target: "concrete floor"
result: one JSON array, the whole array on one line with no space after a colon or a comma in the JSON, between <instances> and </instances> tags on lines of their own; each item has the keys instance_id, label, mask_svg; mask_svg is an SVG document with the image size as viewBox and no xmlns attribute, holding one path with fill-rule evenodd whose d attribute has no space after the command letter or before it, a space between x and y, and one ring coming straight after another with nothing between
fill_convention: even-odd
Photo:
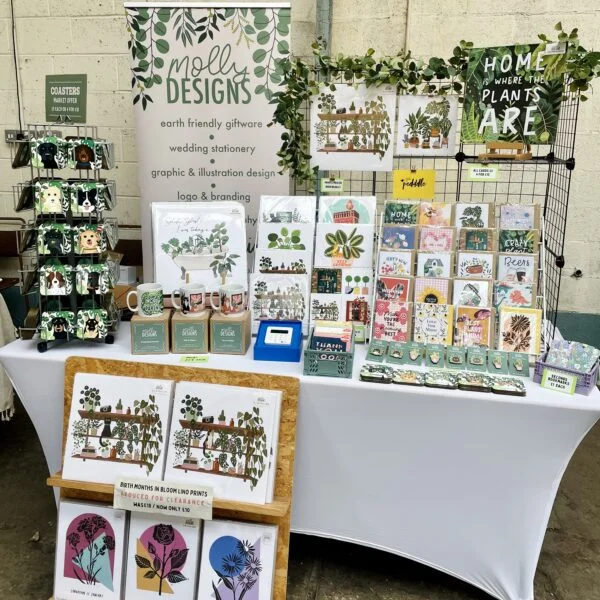
<instances>
[{"instance_id":1,"label":"concrete floor","mask_svg":"<svg viewBox=\"0 0 600 600\"><path fill-rule=\"evenodd\" d=\"M51 596L54 564L55 508L52 491L45 486L46 466L41 448L32 425L21 406L12 423L0 423L0 600L46 600ZM489 600L489 596L470 586L429 568L389 554L348 544L293 534L290 555L288 600ZM575 455L563 479L543 546L535 584L536 600L598 600L600 594L600 424L587 437Z\"/></svg>"}]
</instances>

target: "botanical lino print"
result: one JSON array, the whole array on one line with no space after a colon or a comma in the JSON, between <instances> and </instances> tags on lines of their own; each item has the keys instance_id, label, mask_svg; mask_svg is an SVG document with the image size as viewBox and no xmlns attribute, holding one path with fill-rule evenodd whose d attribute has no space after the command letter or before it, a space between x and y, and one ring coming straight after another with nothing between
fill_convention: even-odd
<instances>
[{"instance_id":1,"label":"botanical lino print","mask_svg":"<svg viewBox=\"0 0 600 600\"><path fill-rule=\"evenodd\" d=\"M501 307L499 314L499 332L498 349L511 352L518 352L530 354L538 354L540 349L541 335L542 312L540 309L526 308L515 308Z\"/></svg>"}]
</instances>

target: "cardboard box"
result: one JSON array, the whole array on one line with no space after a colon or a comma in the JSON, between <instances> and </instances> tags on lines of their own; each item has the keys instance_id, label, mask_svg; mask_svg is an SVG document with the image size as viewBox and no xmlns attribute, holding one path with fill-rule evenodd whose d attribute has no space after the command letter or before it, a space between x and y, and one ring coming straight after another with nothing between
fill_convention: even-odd
<instances>
[{"instance_id":1,"label":"cardboard box","mask_svg":"<svg viewBox=\"0 0 600 600\"><path fill-rule=\"evenodd\" d=\"M239 354L243 355L247 352L251 339L251 316L249 311L245 311L237 315L223 315L218 312L213 313L210 320L210 349L211 353L231 354Z\"/></svg>"},{"instance_id":2,"label":"cardboard box","mask_svg":"<svg viewBox=\"0 0 600 600\"><path fill-rule=\"evenodd\" d=\"M134 315L131 320L131 350L132 354L165 354L170 352L170 329L171 309L164 309L162 315L154 317L142 317L138 315Z\"/></svg>"},{"instance_id":3,"label":"cardboard box","mask_svg":"<svg viewBox=\"0 0 600 600\"><path fill-rule=\"evenodd\" d=\"M209 349L209 322L211 311L207 309L203 311L190 316L182 314L181 311L175 311L171 319L171 329L172 353L191 354L201 354L208 353Z\"/></svg>"}]
</instances>

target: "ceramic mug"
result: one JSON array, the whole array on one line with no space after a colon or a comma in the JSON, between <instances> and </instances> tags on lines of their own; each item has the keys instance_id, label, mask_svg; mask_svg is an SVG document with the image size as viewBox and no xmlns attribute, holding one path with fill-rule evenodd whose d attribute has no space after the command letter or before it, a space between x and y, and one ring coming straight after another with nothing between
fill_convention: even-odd
<instances>
[{"instance_id":1,"label":"ceramic mug","mask_svg":"<svg viewBox=\"0 0 600 600\"><path fill-rule=\"evenodd\" d=\"M164 306L163 299L163 290L162 285L155 283L147 283L138 285L137 289L129 291L126 298L127 307L133 312L137 312L141 317L154 317L162 314ZM130 304L130 297L137 294L137 307L133 308Z\"/></svg>"},{"instance_id":2,"label":"ceramic mug","mask_svg":"<svg viewBox=\"0 0 600 600\"><path fill-rule=\"evenodd\" d=\"M171 297L173 305L176 309L181 310L182 314L192 316L203 311L206 307L206 295L205 286L197 283L185 285L179 289L173 290ZM179 304L176 299L176 295L179 295Z\"/></svg>"},{"instance_id":3,"label":"ceramic mug","mask_svg":"<svg viewBox=\"0 0 600 600\"><path fill-rule=\"evenodd\" d=\"M234 314L240 314L245 310L244 299L245 287L240 284L227 284L219 286L219 305L215 305L212 295L210 297L210 302L214 310L220 311L223 315Z\"/></svg>"}]
</instances>

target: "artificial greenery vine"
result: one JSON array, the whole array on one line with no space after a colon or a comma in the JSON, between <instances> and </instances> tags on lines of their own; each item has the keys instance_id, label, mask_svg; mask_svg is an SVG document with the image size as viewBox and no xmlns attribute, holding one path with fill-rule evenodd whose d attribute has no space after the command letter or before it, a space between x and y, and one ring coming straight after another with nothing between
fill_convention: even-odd
<instances>
[{"instance_id":1,"label":"artificial greenery vine","mask_svg":"<svg viewBox=\"0 0 600 600\"><path fill-rule=\"evenodd\" d=\"M318 40L312 45L315 62L314 66L296 58L282 61L283 80L280 91L273 94L274 113L271 125L276 124L283 126L282 143L278 154L282 174L287 171L299 182L313 182L319 167L310 168L310 146L309 133L305 128L305 109L312 97L321 94L321 101L331 99L325 90L335 91L335 82L357 84L362 83L368 86L394 85L398 93L413 94L445 95L449 93L462 94L467 71L469 53L474 46L472 42L461 40L448 59L433 57L426 61L414 58L410 51L401 50L398 54L374 59L374 49L368 49L364 55L346 56L340 53L335 56L327 55L324 41ZM558 33L558 41L567 44L566 53L544 56L544 78L554 79L562 74L566 75L568 91L578 94L582 101L588 99L584 93L590 89L591 81L600 74L600 52L589 52L579 43L578 30L574 28L569 34L563 30L562 23L557 23L555 29ZM546 44L552 41L549 36L539 34L539 38Z\"/></svg>"}]
</instances>

